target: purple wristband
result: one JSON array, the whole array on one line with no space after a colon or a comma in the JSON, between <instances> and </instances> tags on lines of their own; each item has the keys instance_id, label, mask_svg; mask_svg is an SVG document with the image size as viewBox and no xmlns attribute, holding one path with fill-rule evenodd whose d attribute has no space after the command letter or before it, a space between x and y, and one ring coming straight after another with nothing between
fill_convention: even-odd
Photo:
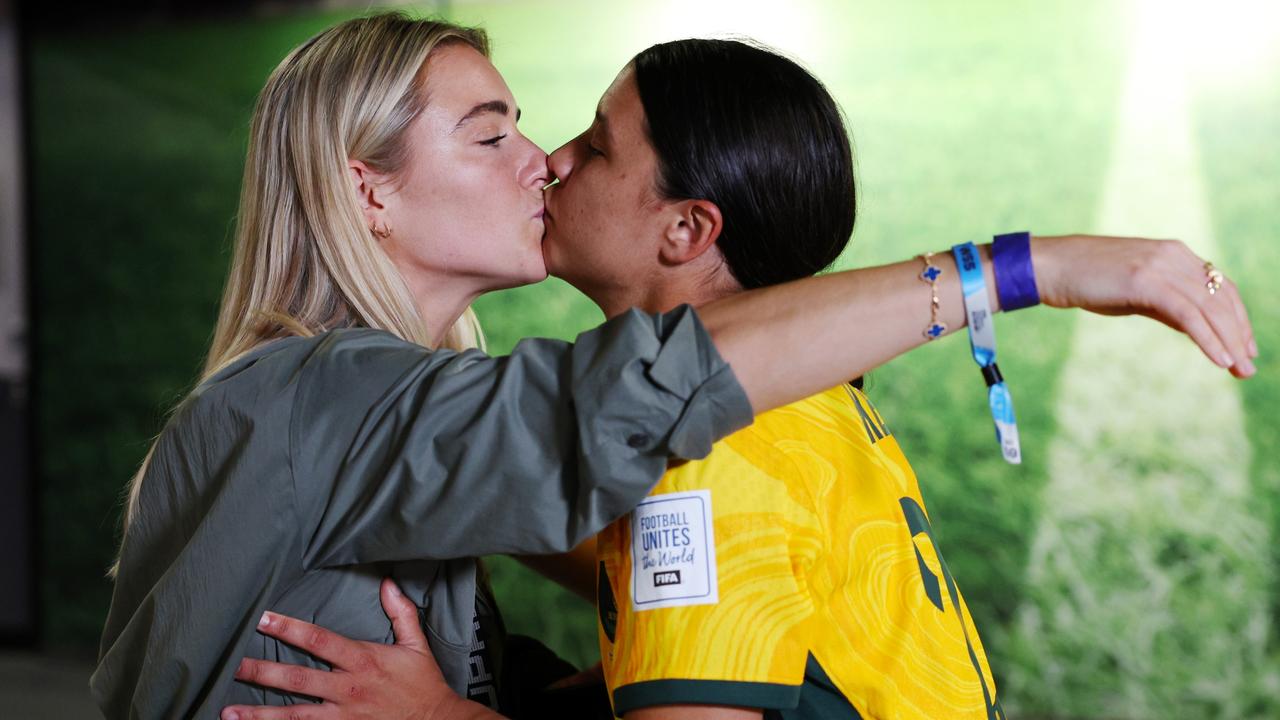
<instances>
[{"instance_id":1,"label":"purple wristband","mask_svg":"<svg viewBox=\"0 0 1280 720\"><path fill-rule=\"evenodd\" d=\"M992 248L993 271L995 276L997 293L1002 311L1011 311L1038 305L1040 300L1031 258L1029 232L1019 232L995 236Z\"/></svg>"}]
</instances>

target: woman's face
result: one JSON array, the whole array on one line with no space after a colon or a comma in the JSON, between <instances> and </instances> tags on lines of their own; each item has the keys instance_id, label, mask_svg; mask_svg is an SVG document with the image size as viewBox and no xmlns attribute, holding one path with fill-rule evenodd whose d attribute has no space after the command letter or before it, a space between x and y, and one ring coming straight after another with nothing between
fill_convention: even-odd
<instances>
[{"instance_id":1,"label":"woman's face","mask_svg":"<svg viewBox=\"0 0 1280 720\"><path fill-rule=\"evenodd\" d=\"M542 188L547 183L546 154L517 130L518 111L511 91L489 60L469 46L459 44L438 48L428 62L425 86L426 106L408 130L409 161L379 211L393 233L380 242L415 292L460 288L468 294L538 282L547 276L541 248L544 229Z\"/></svg>"},{"instance_id":2,"label":"woman's face","mask_svg":"<svg viewBox=\"0 0 1280 720\"><path fill-rule=\"evenodd\" d=\"M600 100L595 120L587 130L555 151L548 161L552 174L559 182L546 190L547 213L544 252L549 271L568 281L598 302L647 282L660 270L658 244L663 228L671 221L666 211L669 204L659 197L656 189L657 157L648 139L644 111L630 66L624 68Z\"/></svg>"}]
</instances>

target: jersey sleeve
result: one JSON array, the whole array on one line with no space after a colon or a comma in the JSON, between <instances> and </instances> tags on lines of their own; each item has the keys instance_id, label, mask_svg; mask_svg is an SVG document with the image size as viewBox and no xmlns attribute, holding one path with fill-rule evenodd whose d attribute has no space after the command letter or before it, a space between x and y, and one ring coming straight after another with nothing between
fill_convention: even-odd
<instances>
[{"instance_id":1,"label":"jersey sleeve","mask_svg":"<svg viewBox=\"0 0 1280 720\"><path fill-rule=\"evenodd\" d=\"M290 442L298 520L305 543L303 563L306 568L409 559L444 559L498 553L535 554L567 551L634 506L660 478L670 457L702 457L716 440L752 422L750 403L692 309L686 306L664 315L624 314L570 342L526 339L507 357L491 357L477 351L431 351L378 332L354 331L321 346L303 368L292 416Z\"/></svg>"},{"instance_id":2,"label":"jersey sleeve","mask_svg":"<svg viewBox=\"0 0 1280 720\"><path fill-rule=\"evenodd\" d=\"M810 499L795 481L796 469L784 453L775 452L766 413L751 427L716 444L708 458L671 469L654 490L633 512L608 527L598 538L600 637L603 664L616 715L654 705L711 704L767 709L794 708L798 702L811 642L814 607L807 590L806 573L821 545L821 529Z\"/></svg>"}]
</instances>

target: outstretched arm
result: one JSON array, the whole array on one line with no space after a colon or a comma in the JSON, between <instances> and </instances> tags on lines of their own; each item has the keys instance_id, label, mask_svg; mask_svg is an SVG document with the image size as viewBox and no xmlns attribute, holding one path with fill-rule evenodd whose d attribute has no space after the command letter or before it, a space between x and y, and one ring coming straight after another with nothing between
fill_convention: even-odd
<instances>
[{"instance_id":1,"label":"outstretched arm","mask_svg":"<svg viewBox=\"0 0 1280 720\"><path fill-rule=\"evenodd\" d=\"M739 294L706 305L698 310L724 360L728 361L757 413L797 400L867 372L926 342L922 332L930 320L930 288L917 278L924 265L917 259L878 267L836 273ZM1064 236L1036 238L1032 241L1033 266L1043 303L1056 308L1079 308L1107 315L1143 314L1190 336L1211 360L1239 378L1251 377L1257 350L1248 318L1235 286L1227 279L1215 294L1207 292L1205 263L1180 242L1118 237ZM939 280L941 319L953 332L966 324L961 285L949 252L939 250L933 262L946 270ZM980 246L992 309L1000 309L987 246ZM823 352L796 352L807 347L821 347Z\"/></svg>"},{"instance_id":2,"label":"outstretched arm","mask_svg":"<svg viewBox=\"0 0 1280 720\"><path fill-rule=\"evenodd\" d=\"M837 273L738 294L706 305L695 314L684 307L658 317L631 312L579 337L577 344L527 340L505 358L431 351L370 332L353 331L324 344L299 380L290 438L299 498L308 568L404 559L566 552L633 507L661 475L670 457L702 458L715 441L749 422L751 415L793 402L867 372L926 341L922 331L930 320L930 287L918 279L921 263L907 261L887 266ZM1179 241L1069 236L1037 239L1031 245L1032 262L1044 304L1112 314L1145 314L1189 335L1209 357L1242 378L1252 374L1252 331L1235 287L1227 280L1214 295L1206 290L1206 265ZM949 253L938 253L940 319L953 330L966 324L960 282ZM994 274L982 249L990 305L1000 309Z\"/></svg>"}]
</instances>

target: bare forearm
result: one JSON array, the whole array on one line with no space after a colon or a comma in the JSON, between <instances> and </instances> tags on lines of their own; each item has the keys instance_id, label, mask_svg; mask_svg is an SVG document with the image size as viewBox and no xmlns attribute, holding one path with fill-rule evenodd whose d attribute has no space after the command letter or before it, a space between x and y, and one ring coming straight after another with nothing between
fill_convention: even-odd
<instances>
[{"instance_id":1,"label":"bare forearm","mask_svg":"<svg viewBox=\"0 0 1280 720\"><path fill-rule=\"evenodd\" d=\"M918 258L891 265L841 272L731 296L698 309L722 356L730 363L757 413L784 405L861 375L926 342L924 331L931 321L931 290L929 284L918 279L924 264ZM938 318L952 333L966 324L960 280L951 253L939 250L932 262L944 271L938 281L940 313ZM992 310L1000 309L987 246L980 246Z\"/></svg>"}]
</instances>

